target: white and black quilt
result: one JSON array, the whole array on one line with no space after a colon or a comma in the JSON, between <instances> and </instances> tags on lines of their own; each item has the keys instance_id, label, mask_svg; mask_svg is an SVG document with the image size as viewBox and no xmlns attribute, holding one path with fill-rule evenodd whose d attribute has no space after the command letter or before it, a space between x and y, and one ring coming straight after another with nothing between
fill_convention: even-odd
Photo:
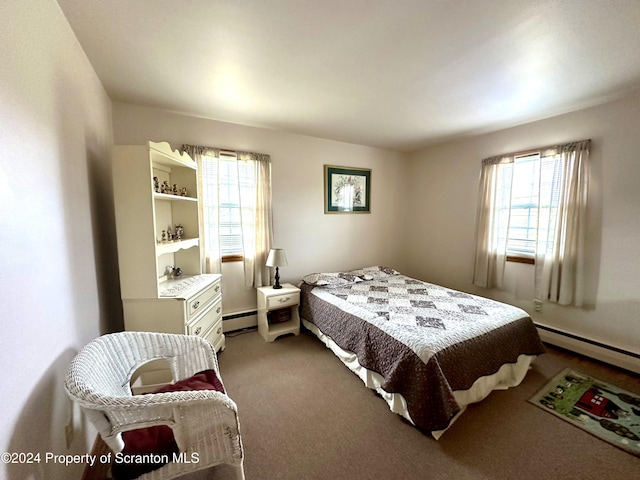
<instances>
[{"instance_id":1,"label":"white and black quilt","mask_svg":"<svg viewBox=\"0 0 640 480\"><path fill-rule=\"evenodd\" d=\"M481 376L495 374L504 363L515 363L521 354L536 355L543 353L544 349L534 326L527 313L517 307L399 275L326 288L302 284L301 314L304 318L314 324L342 348L357 354L360 365L382 375L386 381L381 388L390 393L399 393L403 395L413 422L420 428L429 431L445 429L460 409L451 393L456 390L466 390Z\"/></svg>"}]
</instances>

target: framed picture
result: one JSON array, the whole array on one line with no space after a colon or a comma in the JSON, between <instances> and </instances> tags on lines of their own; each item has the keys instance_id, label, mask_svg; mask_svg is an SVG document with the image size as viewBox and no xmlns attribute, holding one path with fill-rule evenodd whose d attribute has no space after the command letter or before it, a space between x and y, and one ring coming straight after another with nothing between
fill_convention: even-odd
<instances>
[{"instance_id":1,"label":"framed picture","mask_svg":"<svg viewBox=\"0 0 640 480\"><path fill-rule=\"evenodd\" d=\"M325 165L324 173L325 187L325 213L370 213L371 175L371 169L366 169Z\"/></svg>"}]
</instances>

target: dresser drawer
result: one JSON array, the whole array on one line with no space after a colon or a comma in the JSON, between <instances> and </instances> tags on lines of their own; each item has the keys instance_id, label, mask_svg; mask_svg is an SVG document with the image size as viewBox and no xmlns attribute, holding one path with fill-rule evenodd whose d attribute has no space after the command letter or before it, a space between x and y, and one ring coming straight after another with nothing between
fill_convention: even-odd
<instances>
[{"instance_id":1,"label":"dresser drawer","mask_svg":"<svg viewBox=\"0 0 640 480\"><path fill-rule=\"evenodd\" d=\"M189 321L197 316L201 312L207 308L210 303L220 297L221 291L221 284L219 280L199 294L187 301L187 321Z\"/></svg>"},{"instance_id":2,"label":"dresser drawer","mask_svg":"<svg viewBox=\"0 0 640 480\"><path fill-rule=\"evenodd\" d=\"M216 323L221 322L222 310L221 299L218 299L206 310L200 315L199 315L197 319L186 325L186 333L189 335L195 335L203 337L210 332L209 331Z\"/></svg>"},{"instance_id":3,"label":"dresser drawer","mask_svg":"<svg viewBox=\"0 0 640 480\"><path fill-rule=\"evenodd\" d=\"M222 319L220 318L218 322L214 324L210 331L206 334L205 339L209 341L214 347L216 351L224 349L225 339L223 332Z\"/></svg>"},{"instance_id":4,"label":"dresser drawer","mask_svg":"<svg viewBox=\"0 0 640 480\"><path fill-rule=\"evenodd\" d=\"M269 309L290 306L295 306L299 304L299 291L294 293L289 293L280 295L272 296L267 297L267 308Z\"/></svg>"}]
</instances>

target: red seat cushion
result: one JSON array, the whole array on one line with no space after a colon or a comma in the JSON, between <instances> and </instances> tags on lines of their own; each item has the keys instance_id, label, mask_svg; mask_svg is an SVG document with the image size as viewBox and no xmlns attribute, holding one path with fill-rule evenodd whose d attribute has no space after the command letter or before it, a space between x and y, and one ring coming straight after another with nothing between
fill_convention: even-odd
<instances>
[{"instance_id":1,"label":"red seat cushion","mask_svg":"<svg viewBox=\"0 0 640 480\"><path fill-rule=\"evenodd\" d=\"M150 427L123 432L122 436L125 446L120 457L125 460L149 459L160 461L154 462L124 461L114 461L112 468L112 475L115 480L129 480L159 468L168 462L162 460L167 458L171 461L173 454L179 452L171 427L164 425ZM214 390L225 393L224 388L214 370L206 370L175 383L158 388L152 393L162 393L178 391L209 390ZM138 455L158 454L152 458L138 457Z\"/></svg>"}]
</instances>

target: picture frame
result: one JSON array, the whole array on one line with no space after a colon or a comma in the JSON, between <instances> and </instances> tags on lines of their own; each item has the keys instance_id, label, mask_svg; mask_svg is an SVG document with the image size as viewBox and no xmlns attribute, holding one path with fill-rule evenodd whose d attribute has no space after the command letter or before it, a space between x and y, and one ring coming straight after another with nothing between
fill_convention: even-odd
<instances>
[{"instance_id":1,"label":"picture frame","mask_svg":"<svg viewBox=\"0 0 640 480\"><path fill-rule=\"evenodd\" d=\"M324 208L325 214L338 213L370 213L371 185L371 169L329 165L324 165L324 179L325 189Z\"/></svg>"}]
</instances>

